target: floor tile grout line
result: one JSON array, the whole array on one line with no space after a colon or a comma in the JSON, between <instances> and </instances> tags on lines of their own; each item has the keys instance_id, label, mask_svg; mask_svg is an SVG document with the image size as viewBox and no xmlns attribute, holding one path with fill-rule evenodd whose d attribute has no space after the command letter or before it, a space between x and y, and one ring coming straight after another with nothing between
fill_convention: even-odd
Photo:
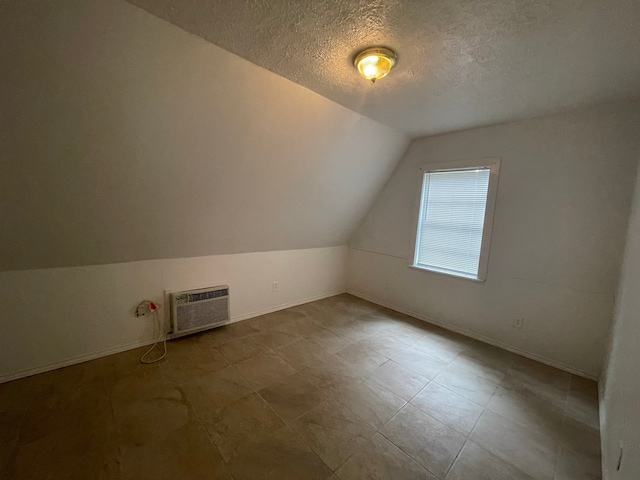
<instances>
[{"instance_id":1,"label":"floor tile grout line","mask_svg":"<svg viewBox=\"0 0 640 480\"><path fill-rule=\"evenodd\" d=\"M428 415L446 426L452 430L462 435L466 438L470 438L471 434L477 423L487 407L484 407L448 389L434 380L431 380L428 384L423 387L417 394L413 396L409 403L416 408L422 412ZM466 400L474 404L483 410L475 421L473 426L468 433L464 433L438 419L412 402L413 399L415 398L432 383L444 388Z\"/></svg>"},{"instance_id":2,"label":"floor tile grout line","mask_svg":"<svg viewBox=\"0 0 640 480\"><path fill-rule=\"evenodd\" d=\"M224 458L220 450L213 440L211 433L204 422L201 423L208 437L210 442L216 450L221 459L226 471L227 471L232 480L235 478L229 469L228 464ZM225 408L241 400L252 393L256 393L251 391L251 393L244 395L240 398L232 402L225 406L220 408Z\"/></svg>"},{"instance_id":3,"label":"floor tile grout line","mask_svg":"<svg viewBox=\"0 0 640 480\"><path fill-rule=\"evenodd\" d=\"M462 452L471 440L469 434L469 437L466 437L464 442L463 444L446 470L444 475L441 479L445 480L453 468L458 459L461 456Z\"/></svg>"},{"instance_id":4,"label":"floor tile grout line","mask_svg":"<svg viewBox=\"0 0 640 480\"><path fill-rule=\"evenodd\" d=\"M490 450L473 439L469 438L465 445L465 446L469 443L471 443L482 450L490 455L494 456L502 461L518 472L529 475L511 462L490 451ZM507 474L508 472L502 471L504 470L498 469L503 473ZM545 480L551 480L550 478Z\"/></svg>"},{"instance_id":5,"label":"floor tile grout line","mask_svg":"<svg viewBox=\"0 0 640 480\"><path fill-rule=\"evenodd\" d=\"M477 422L469 436L469 439L480 447L487 451L518 470L520 470L520 468L514 465L511 461L492 451L483 445L473 440L471 437L481 418L488 412L491 414L496 415L502 419L534 434L534 430L526 426L499 413L492 410L487 407L479 418ZM553 472L551 477L544 480L552 480L555 476L555 469L557 460L558 450L561 445L561 441L559 441L559 444L556 450Z\"/></svg>"},{"instance_id":6,"label":"floor tile grout line","mask_svg":"<svg viewBox=\"0 0 640 480\"><path fill-rule=\"evenodd\" d=\"M453 461L448 468L446 473L444 477L446 480L446 478L465 447L471 440L472 435L481 418L484 414L487 409L489 404L492 401L490 400L487 406L482 407L482 412L478 416L475 421L473 426L470 430L466 436L465 441L462 447L457 454ZM492 397L496 395L497 387Z\"/></svg>"},{"instance_id":7,"label":"floor tile grout line","mask_svg":"<svg viewBox=\"0 0 640 480\"><path fill-rule=\"evenodd\" d=\"M229 475L232 479L232 480L235 478L231 472L228 467L228 465L223 456L220 450L213 440L211 434L207 428L206 425L202 424L202 426L212 447L217 451L219 456L222 461L222 464L225 469Z\"/></svg>"},{"instance_id":8,"label":"floor tile grout line","mask_svg":"<svg viewBox=\"0 0 640 480\"><path fill-rule=\"evenodd\" d=\"M408 401L387 421L386 421L378 432L386 438L404 453L425 468L436 477L438 476L415 459L407 452L406 452L398 445L385 435L381 430L383 428L388 424L408 405L412 406L436 421L453 431L465 437L465 440L452 461L449 465L442 479L445 479L450 469L469 439L472 431L475 426L484 412L485 407L483 407L483 412L479 415L474 424L474 426L468 435L463 434L457 430L434 417L410 402L416 397L433 382L440 385L432 379Z\"/></svg>"},{"instance_id":9,"label":"floor tile grout line","mask_svg":"<svg viewBox=\"0 0 640 480\"><path fill-rule=\"evenodd\" d=\"M502 378L497 382L498 386L493 392L489 404L483 407L481 414L478 417L469 435L465 437L465 440L453 461L445 473L446 477L460 457L461 453L468 444L472 442L471 437L472 435L477 429L478 424L486 413L489 411L509 421L513 421L509 417L496 413L489 409L489 405L492 400L497 395L497 388L503 387L508 390L510 389L506 387L505 378L509 372L519 372L528 375L525 370L522 370L519 366L523 365L515 358L506 370ZM180 364L183 368L180 368L181 374L177 374L173 365L174 362L167 359L166 364L168 368L163 374L168 379L179 387L183 395L185 394L184 389L185 382L184 365ZM573 418L568 412L570 400L570 394L573 382L576 381L573 375L568 377L569 381L562 384L565 392L564 401L564 406L562 410L562 421L561 423L563 427L567 422L569 418ZM435 379L435 376L434 379L428 379L427 383L412 396L408 401L401 397L404 403L396 413L391 417L393 418L410 403L429 385L433 382L440 385ZM220 352L221 358L226 364L222 369L230 367L237 372L236 365L231 363L225 355L221 353L220 348L224 343L217 345L211 342L207 342L207 348L211 347L214 350ZM555 455L553 470L554 475L556 475L558 470L558 464L560 456L560 450L564 443L562 429L561 431L561 437ZM201 413L199 413L187 398L187 402L195 414L194 424L201 426L208 432L203 422L203 418ZM365 372L359 371L359 379L364 381L371 380L371 372ZM247 382L251 393L258 393L258 395L264 402L264 398L261 397L259 393L259 389ZM389 441L404 454L410 458L419 465L421 464L399 447L392 441L388 439ZM387 391L392 394L397 396L397 394L390 388L376 382L377 385L383 390ZM230 342L236 340L240 341L254 334L249 334L227 340ZM286 425L293 430L291 423L284 419L274 411L280 420ZM383 438L387 439L387 437L380 432L388 422L388 420L382 427L374 428L375 432L380 434ZM295 434L304 444L315 453L312 447L306 443L294 429ZM367 339L378 336L380 333L373 333L364 339L354 343L364 342ZM109 407L113 417L114 414L113 407L114 409L113 399L109 398ZM454 360L458 358L468 349L462 351L446 365L450 365L456 361ZM303 372L305 367L300 369L292 367L294 372L291 374ZM286 375L275 381L273 383L283 380L290 375ZM122 445L119 444L118 451L119 458L121 458L121 453L120 455ZM527 430L528 430L527 426L523 425L518 422L514 422ZM362 313L356 318L363 318L368 314ZM402 323L402 320L393 319L394 323ZM275 351L266 346L266 350L273 353ZM389 359L385 354L380 354L388 359L383 364L388 363ZM351 453L345 462L354 455ZM304 319L310 317L310 315L304 315ZM480 448L487 451L486 448L480 445ZM308 339L308 336L304 336L297 339L303 338ZM443 388L450 390L445 384ZM330 469L335 472L341 467L337 467L336 470ZM118 464L121 468L122 466L120 460ZM534 375L531 379L539 378ZM474 372L467 372L477 376ZM246 379L241 375L239 376L246 381ZM345 408L349 408L347 405L343 404ZM250 393L245 393L242 398ZM423 412L430 416L429 412ZM536 374L538 372L532 371L532 373ZM212 440L209 435L210 443ZM335 356L333 353L329 355ZM394 361L392 357L390 361ZM480 376L478 377L482 378L484 377ZM267 403L270 408L271 406ZM490 379L485 379L490 381ZM218 448L214 445L216 449ZM283 359L283 361L287 361ZM412 404L412 406L416 406ZM307 414L305 413L301 415ZM576 420L582 422L580 420ZM230 471L229 474L231 476Z\"/></svg>"},{"instance_id":10,"label":"floor tile grout line","mask_svg":"<svg viewBox=\"0 0 640 480\"><path fill-rule=\"evenodd\" d=\"M443 476L442 478L430 469L425 466L402 448L402 447L396 444L393 440L383 433L384 432L379 431L378 433L395 446L399 450L405 455L422 468L439 480L443 480L444 478Z\"/></svg>"},{"instance_id":11,"label":"floor tile grout line","mask_svg":"<svg viewBox=\"0 0 640 480\"><path fill-rule=\"evenodd\" d=\"M564 441L563 434L567 416L567 410L569 402L569 397L571 389L571 385L573 381L573 376L572 376L568 385L563 410L563 415L561 428L560 433L560 437L556 451L556 455L554 464L553 475L554 480L557 476L560 457Z\"/></svg>"},{"instance_id":12,"label":"floor tile grout line","mask_svg":"<svg viewBox=\"0 0 640 480\"><path fill-rule=\"evenodd\" d=\"M262 400L285 425L286 426L282 428L289 428L296 436L332 473L335 473L333 469L323 460L311 446L307 444L307 443L289 423L286 419L281 416L269 403L259 392L258 394ZM293 420L296 420L305 414L303 414Z\"/></svg>"},{"instance_id":13,"label":"floor tile grout line","mask_svg":"<svg viewBox=\"0 0 640 480\"><path fill-rule=\"evenodd\" d=\"M350 409L348 406L340 402L329 393L328 393L324 400L320 403L306 412L291 421L296 421L301 419L301 418L330 400L335 402L339 404L346 409L359 420L365 425L369 427L373 430L372 436L379 432L375 428L367 422ZM358 452L355 451L348 455L348 456L335 470L330 468L334 474L353 456ZM313 447L305 442L305 444L319 456ZM297 434L294 428L290 426L291 429ZM282 420L289 425L286 420ZM368 440L371 439L364 437ZM301 438L303 442L305 440ZM327 465L326 462L322 461Z\"/></svg>"},{"instance_id":14,"label":"floor tile grout line","mask_svg":"<svg viewBox=\"0 0 640 480\"><path fill-rule=\"evenodd\" d=\"M332 399L341 405L346 408L364 423L368 425L373 428L377 433L378 427L370 423L352 410L350 406L345 403L331 392L330 391L327 395ZM355 380L363 381L362 377ZM405 406L403 405L400 409L401 409ZM400 399L403 400L405 399Z\"/></svg>"}]
</instances>

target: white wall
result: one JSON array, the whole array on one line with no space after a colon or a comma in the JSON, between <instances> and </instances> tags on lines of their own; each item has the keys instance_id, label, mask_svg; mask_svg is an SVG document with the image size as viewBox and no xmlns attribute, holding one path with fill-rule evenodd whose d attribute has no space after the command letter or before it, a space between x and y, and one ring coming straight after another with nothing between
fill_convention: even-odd
<instances>
[{"instance_id":1,"label":"white wall","mask_svg":"<svg viewBox=\"0 0 640 480\"><path fill-rule=\"evenodd\" d=\"M612 331L609 355L600 385L601 393L600 400L602 451L604 479L610 480L637 480L640 476L640 350L638 346L640 342L640 170L636 185L634 204L630 221ZM624 452L620 472L616 469L619 457L620 441Z\"/></svg>"},{"instance_id":2,"label":"white wall","mask_svg":"<svg viewBox=\"0 0 640 480\"><path fill-rule=\"evenodd\" d=\"M139 302L145 299L163 302L164 290L177 290L225 284L230 286L232 320L240 320L301 303L344 292L346 288L347 247L325 248L144 261L94 266L71 267L7 272L0 272L0 303L2 310L0 321L0 382L5 381L150 343L153 339L152 320L136 318L133 312ZM272 281L279 281L279 292L272 292Z\"/></svg>"},{"instance_id":3,"label":"white wall","mask_svg":"<svg viewBox=\"0 0 640 480\"><path fill-rule=\"evenodd\" d=\"M348 288L353 292L539 359L594 378L599 374L612 313L640 143L640 104L636 102L568 114L465 131L415 140L412 144L351 241ZM478 283L408 268L415 200L419 192L418 169L420 164L479 158L499 156L502 160L487 278L486 282ZM523 330L512 329L513 319L526 318Z\"/></svg>"},{"instance_id":4,"label":"white wall","mask_svg":"<svg viewBox=\"0 0 640 480\"><path fill-rule=\"evenodd\" d=\"M121 0L27 0L0 3L0 364L1 381L137 346L151 341L152 322L136 319L130 310L146 297L161 302L163 290L230 284L232 317L237 320L346 290L346 244L408 144L406 137L186 32ZM280 292L271 292L272 281L280 281Z\"/></svg>"},{"instance_id":5,"label":"white wall","mask_svg":"<svg viewBox=\"0 0 640 480\"><path fill-rule=\"evenodd\" d=\"M404 136L186 32L121 0L25 0L0 4L0 271L121 262L141 260L345 245L390 174L409 142Z\"/></svg>"}]
</instances>

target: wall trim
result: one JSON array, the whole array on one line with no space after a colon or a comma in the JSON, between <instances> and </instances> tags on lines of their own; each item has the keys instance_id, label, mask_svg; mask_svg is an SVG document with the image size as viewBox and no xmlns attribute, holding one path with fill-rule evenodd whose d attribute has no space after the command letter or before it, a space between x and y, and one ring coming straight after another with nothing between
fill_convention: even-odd
<instances>
[{"instance_id":1,"label":"wall trim","mask_svg":"<svg viewBox=\"0 0 640 480\"><path fill-rule=\"evenodd\" d=\"M347 293L346 288L341 289L333 292L307 297L303 299L281 304L271 308L263 309L246 314L243 315L233 316L230 323L233 323L256 317L262 315L304 304L320 300L342 294Z\"/></svg>"},{"instance_id":2,"label":"wall trim","mask_svg":"<svg viewBox=\"0 0 640 480\"><path fill-rule=\"evenodd\" d=\"M608 434L608 429L603 427L606 425L605 420L605 387L606 381L604 380L604 376L607 369L605 364L603 372L598 380L598 395L600 436L601 458L601 462L602 480L610 480L609 470L608 466L609 462L609 455L604 452L609 452L605 447L609 441Z\"/></svg>"},{"instance_id":3,"label":"wall trim","mask_svg":"<svg viewBox=\"0 0 640 480\"><path fill-rule=\"evenodd\" d=\"M347 287L347 293L368 301L401 313L463 335L500 348L545 364L588 379L598 381L598 376L572 367L557 361L551 360L536 354L528 352L462 328L457 327L444 321L438 320L398 306L380 300Z\"/></svg>"},{"instance_id":4,"label":"wall trim","mask_svg":"<svg viewBox=\"0 0 640 480\"><path fill-rule=\"evenodd\" d=\"M99 358L153 344L156 338L151 338L115 347L84 355L73 357L69 359L54 363L6 374L0 376L0 384L69 366L82 363ZM234 323L288 308L303 304L346 293L347 289L342 289L336 291L308 297L290 302L277 305L277 306L259 310L246 314L234 316L233 315L229 323Z\"/></svg>"}]
</instances>

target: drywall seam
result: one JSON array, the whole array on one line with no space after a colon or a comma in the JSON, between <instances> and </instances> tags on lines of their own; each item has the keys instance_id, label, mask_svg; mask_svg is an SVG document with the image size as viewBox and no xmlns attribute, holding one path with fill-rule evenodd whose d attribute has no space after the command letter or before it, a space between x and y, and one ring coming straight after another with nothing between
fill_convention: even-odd
<instances>
[{"instance_id":1,"label":"drywall seam","mask_svg":"<svg viewBox=\"0 0 640 480\"><path fill-rule=\"evenodd\" d=\"M577 288L567 286L553 283L536 280L532 280L527 278L510 275L506 275L506 277L514 279L533 283L541 285L583 293L595 295L610 295L605 293L594 290ZM410 259L407 257L401 256L365 249L350 247L348 249L357 251L399 259L406 261L407 265L410 265ZM440 274L440 272L436 272L430 271L430 273L435 273ZM423 268L418 270L424 270ZM465 277L458 277L461 278Z\"/></svg>"},{"instance_id":2,"label":"drywall seam","mask_svg":"<svg viewBox=\"0 0 640 480\"><path fill-rule=\"evenodd\" d=\"M349 247L349 249L360 251L362 252L385 256L398 259L405 260L409 265L409 258L405 256L401 256L382 252L359 248Z\"/></svg>"},{"instance_id":3,"label":"drywall seam","mask_svg":"<svg viewBox=\"0 0 640 480\"><path fill-rule=\"evenodd\" d=\"M391 304L349 288L347 288L347 293L398 312L441 327L446 329L517 354L582 377L597 381L597 375L571 367L562 363L551 360L533 353L518 349L509 345L450 324L444 321L432 318L404 308Z\"/></svg>"},{"instance_id":4,"label":"drywall seam","mask_svg":"<svg viewBox=\"0 0 640 480\"><path fill-rule=\"evenodd\" d=\"M6 374L0 376L0 384L38 374L73 365L86 362L95 359L153 344L155 340L155 336L152 338L138 341L88 354L75 357L62 361L54 363ZM341 294L346 293L346 289L343 289L286 303L273 307L255 311L250 313L231 317L229 324L238 322L277 311Z\"/></svg>"}]
</instances>

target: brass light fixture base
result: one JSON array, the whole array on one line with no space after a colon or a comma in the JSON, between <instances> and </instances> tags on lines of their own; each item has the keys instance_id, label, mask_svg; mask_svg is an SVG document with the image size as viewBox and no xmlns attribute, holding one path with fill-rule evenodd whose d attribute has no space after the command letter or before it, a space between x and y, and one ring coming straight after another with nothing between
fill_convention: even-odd
<instances>
[{"instance_id":1,"label":"brass light fixture base","mask_svg":"<svg viewBox=\"0 0 640 480\"><path fill-rule=\"evenodd\" d=\"M358 53L354 60L354 65L365 79L370 80L374 83L378 79L382 78L387 75L397 61L397 54L392 50L385 47L370 47Z\"/></svg>"}]
</instances>

